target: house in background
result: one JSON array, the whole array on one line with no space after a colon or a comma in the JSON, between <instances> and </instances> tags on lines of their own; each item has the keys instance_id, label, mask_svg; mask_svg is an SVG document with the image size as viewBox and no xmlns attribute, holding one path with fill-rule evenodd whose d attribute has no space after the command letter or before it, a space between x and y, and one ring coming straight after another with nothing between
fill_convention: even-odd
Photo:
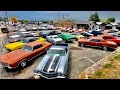
<instances>
[{"instance_id":1,"label":"house in background","mask_svg":"<svg viewBox=\"0 0 120 90\"><path fill-rule=\"evenodd\" d=\"M92 30L96 30L100 29L104 30L105 29L105 25L107 25L103 22L95 22L93 21L90 25L90 29Z\"/></svg>"},{"instance_id":2,"label":"house in background","mask_svg":"<svg viewBox=\"0 0 120 90\"><path fill-rule=\"evenodd\" d=\"M116 22L112 22L110 23L106 25L105 24L105 29L120 29L120 27L118 23Z\"/></svg>"}]
</instances>

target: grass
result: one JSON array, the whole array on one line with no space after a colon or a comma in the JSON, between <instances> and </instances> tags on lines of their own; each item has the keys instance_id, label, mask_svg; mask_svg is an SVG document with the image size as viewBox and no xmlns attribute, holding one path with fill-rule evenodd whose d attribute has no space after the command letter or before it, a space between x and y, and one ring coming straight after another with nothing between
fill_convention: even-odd
<instances>
[{"instance_id":1,"label":"grass","mask_svg":"<svg viewBox=\"0 0 120 90\"><path fill-rule=\"evenodd\" d=\"M105 64L101 69L97 70L94 74L89 77L91 79L119 79L120 77L120 54L116 54L118 55L115 55L111 58L109 63Z\"/></svg>"}]
</instances>

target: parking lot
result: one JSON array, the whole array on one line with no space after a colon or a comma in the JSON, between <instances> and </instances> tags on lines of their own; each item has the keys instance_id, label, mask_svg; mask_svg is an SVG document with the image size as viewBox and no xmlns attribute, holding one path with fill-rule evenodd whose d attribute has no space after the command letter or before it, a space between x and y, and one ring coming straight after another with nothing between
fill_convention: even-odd
<instances>
[{"instance_id":1,"label":"parking lot","mask_svg":"<svg viewBox=\"0 0 120 90\"><path fill-rule=\"evenodd\" d=\"M77 41L72 42L74 43L69 43L70 49L69 67L68 70L68 78L71 79L77 79L80 73L96 62L103 58L112 52L113 51L105 51L97 48L93 48L85 47L83 48L78 46ZM8 70L4 69L0 63L0 79L5 79L9 78L14 79L27 79L33 76L34 74L34 70L44 56L46 54L44 54L40 56L35 59L30 63L29 64L28 66L22 69ZM6 50L3 50L5 54L6 52L7 54ZM39 33L38 30L37 33Z\"/></svg>"}]
</instances>

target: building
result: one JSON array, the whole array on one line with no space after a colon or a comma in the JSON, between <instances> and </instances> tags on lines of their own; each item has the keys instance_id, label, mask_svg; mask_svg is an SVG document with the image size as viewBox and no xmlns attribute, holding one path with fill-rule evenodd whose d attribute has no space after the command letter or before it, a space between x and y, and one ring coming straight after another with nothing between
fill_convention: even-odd
<instances>
[{"instance_id":1,"label":"building","mask_svg":"<svg viewBox=\"0 0 120 90\"><path fill-rule=\"evenodd\" d=\"M112 22L110 23L106 25L105 24L105 29L120 29L120 27L118 23L116 22Z\"/></svg>"},{"instance_id":2,"label":"building","mask_svg":"<svg viewBox=\"0 0 120 90\"><path fill-rule=\"evenodd\" d=\"M93 21L90 26L91 31L92 30L96 30L100 29L104 30L105 29L105 25L107 25L103 22L95 22Z\"/></svg>"},{"instance_id":3,"label":"building","mask_svg":"<svg viewBox=\"0 0 120 90\"><path fill-rule=\"evenodd\" d=\"M93 21L81 21L67 20L60 20L58 21L53 21L54 26L64 27L71 28L84 29L89 29L92 22L93 24Z\"/></svg>"}]
</instances>

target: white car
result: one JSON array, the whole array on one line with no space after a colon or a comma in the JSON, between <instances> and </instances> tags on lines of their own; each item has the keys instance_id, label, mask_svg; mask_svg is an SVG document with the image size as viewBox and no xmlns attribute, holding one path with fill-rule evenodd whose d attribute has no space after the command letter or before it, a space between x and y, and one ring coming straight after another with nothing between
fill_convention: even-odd
<instances>
[{"instance_id":1,"label":"white car","mask_svg":"<svg viewBox=\"0 0 120 90\"><path fill-rule=\"evenodd\" d=\"M21 39L20 35L13 35L9 37L8 41L11 43L16 42L21 40Z\"/></svg>"},{"instance_id":2,"label":"white car","mask_svg":"<svg viewBox=\"0 0 120 90\"><path fill-rule=\"evenodd\" d=\"M62 38L58 37L58 35L49 35L51 36L46 36L47 41L52 42L50 43L56 44L63 43L64 42Z\"/></svg>"},{"instance_id":3,"label":"white car","mask_svg":"<svg viewBox=\"0 0 120 90\"><path fill-rule=\"evenodd\" d=\"M32 27L32 30L37 30L39 28L35 27Z\"/></svg>"},{"instance_id":4,"label":"white car","mask_svg":"<svg viewBox=\"0 0 120 90\"><path fill-rule=\"evenodd\" d=\"M45 27L41 26L43 27L39 27L36 29L41 30L47 30L49 28Z\"/></svg>"},{"instance_id":5,"label":"white car","mask_svg":"<svg viewBox=\"0 0 120 90\"><path fill-rule=\"evenodd\" d=\"M27 30L23 28L18 31L22 32L26 32Z\"/></svg>"},{"instance_id":6,"label":"white car","mask_svg":"<svg viewBox=\"0 0 120 90\"><path fill-rule=\"evenodd\" d=\"M30 32L31 34L31 36L35 37L39 37L39 34L35 32Z\"/></svg>"}]
</instances>

